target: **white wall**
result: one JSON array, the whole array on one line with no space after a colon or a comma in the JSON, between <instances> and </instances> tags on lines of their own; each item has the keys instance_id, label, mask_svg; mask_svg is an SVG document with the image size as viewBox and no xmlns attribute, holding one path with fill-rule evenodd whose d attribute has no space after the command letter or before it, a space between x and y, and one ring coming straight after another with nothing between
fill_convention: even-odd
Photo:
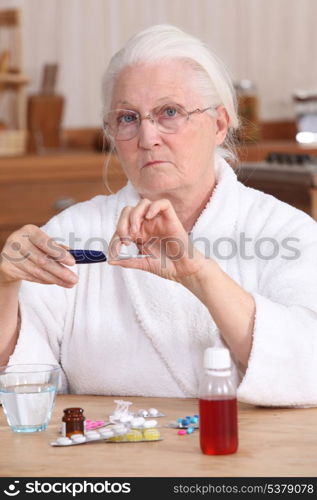
<instances>
[{"instance_id":1,"label":"white wall","mask_svg":"<svg viewBox=\"0 0 317 500\"><path fill-rule=\"evenodd\" d=\"M102 74L112 54L134 33L152 24L165 22L175 24L202 39L224 60L234 79L247 78L254 80L257 85L260 98L262 120L293 118L292 93L294 89L317 89L317 66L316 62L317 40L317 0L0 0L0 8L11 6L21 6L23 13L23 31L25 68L32 81L28 91L35 92L39 89L43 65L50 62L59 62L58 91L67 98L64 122L65 127L99 126L101 107L100 89Z\"/></svg>"}]
</instances>

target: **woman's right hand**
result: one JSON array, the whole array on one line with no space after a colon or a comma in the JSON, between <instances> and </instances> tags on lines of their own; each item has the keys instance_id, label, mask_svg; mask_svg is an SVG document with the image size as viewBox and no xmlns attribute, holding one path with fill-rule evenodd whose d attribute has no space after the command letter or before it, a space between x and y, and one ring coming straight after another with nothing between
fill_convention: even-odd
<instances>
[{"instance_id":1,"label":"woman's right hand","mask_svg":"<svg viewBox=\"0 0 317 500\"><path fill-rule=\"evenodd\" d=\"M6 241L0 255L0 284L6 284L16 282L23 280L45 284L55 284L67 288L71 288L77 283L78 279L77 275L64 266L71 266L75 264L75 261L71 254L67 251L67 247L57 243L39 228L34 225L28 224L19 229L11 234Z\"/></svg>"}]
</instances>

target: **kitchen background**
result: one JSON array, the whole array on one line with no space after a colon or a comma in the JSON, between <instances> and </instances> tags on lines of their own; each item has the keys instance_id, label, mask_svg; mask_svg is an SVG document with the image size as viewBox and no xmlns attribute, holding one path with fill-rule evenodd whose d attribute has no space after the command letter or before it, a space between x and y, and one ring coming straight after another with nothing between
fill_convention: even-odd
<instances>
[{"instance_id":1,"label":"kitchen background","mask_svg":"<svg viewBox=\"0 0 317 500\"><path fill-rule=\"evenodd\" d=\"M25 70L30 79L29 92L37 92L40 86L43 64L57 62L59 69L57 90L65 96L67 104L64 115L64 126L69 127L100 125L101 100L101 79L111 55L121 47L129 37L139 30L156 23L171 23L201 38L226 64L234 80L249 79L255 82L260 99L260 115L262 120L274 120L294 117L293 92L298 89L317 90L317 65L316 61L317 35L316 23L317 15L317 0L0 0L0 8L17 6L22 9L23 46Z\"/></svg>"},{"instance_id":2,"label":"kitchen background","mask_svg":"<svg viewBox=\"0 0 317 500\"><path fill-rule=\"evenodd\" d=\"M239 108L243 126L238 138L237 151L240 162L237 172L242 182L271 194L305 211L317 220L317 45L317 0L0 0L0 249L11 232L29 222L41 226L55 214L73 204L98 194L117 190L127 181L114 154L106 173L107 154L103 152L101 84L103 75L111 56L136 32L156 23L174 24L200 38L224 61L239 92ZM298 131L304 133L299 143Z\"/></svg>"}]
</instances>

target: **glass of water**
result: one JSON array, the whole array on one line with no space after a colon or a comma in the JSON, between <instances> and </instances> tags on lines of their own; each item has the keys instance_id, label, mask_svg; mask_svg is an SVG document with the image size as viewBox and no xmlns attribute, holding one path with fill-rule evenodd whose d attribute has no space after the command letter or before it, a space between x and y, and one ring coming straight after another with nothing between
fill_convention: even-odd
<instances>
[{"instance_id":1,"label":"glass of water","mask_svg":"<svg viewBox=\"0 0 317 500\"><path fill-rule=\"evenodd\" d=\"M54 407L55 399L59 384L60 368L59 366L47 364L14 364L0 367L0 398L7 421L11 429L15 432L27 433L41 431L46 429L51 418L52 411Z\"/></svg>"}]
</instances>

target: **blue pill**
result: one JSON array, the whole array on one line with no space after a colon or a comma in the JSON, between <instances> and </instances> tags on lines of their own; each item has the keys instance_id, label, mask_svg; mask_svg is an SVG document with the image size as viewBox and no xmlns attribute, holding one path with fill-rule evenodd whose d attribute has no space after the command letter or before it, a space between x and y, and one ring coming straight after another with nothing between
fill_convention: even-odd
<instances>
[{"instance_id":1,"label":"blue pill","mask_svg":"<svg viewBox=\"0 0 317 500\"><path fill-rule=\"evenodd\" d=\"M77 264L88 264L101 262L105 262L107 259L106 255L101 251L90 250L76 249L77 250L70 249L69 252L74 258Z\"/></svg>"},{"instance_id":2,"label":"blue pill","mask_svg":"<svg viewBox=\"0 0 317 500\"><path fill-rule=\"evenodd\" d=\"M191 423L197 423L198 422L198 418L196 417L191 417L190 422Z\"/></svg>"},{"instance_id":3,"label":"blue pill","mask_svg":"<svg viewBox=\"0 0 317 500\"><path fill-rule=\"evenodd\" d=\"M198 419L200 417L198 416L200 415L196 414L193 416L196 417Z\"/></svg>"},{"instance_id":4,"label":"blue pill","mask_svg":"<svg viewBox=\"0 0 317 500\"><path fill-rule=\"evenodd\" d=\"M183 426L188 426L190 422L189 421L186 417L184 420L183 418L181 422Z\"/></svg>"},{"instance_id":5,"label":"blue pill","mask_svg":"<svg viewBox=\"0 0 317 500\"><path fill-rule=\"evenodd\" d=\"M188 427L186 432L188 433L186 434L190 434L194 432L194 428L192 427Z\"/></svg>"},{"instance_id":6,"label":"blue pill","mask_svg":"<svg viewBox=\"0 0 317 500\"><path fill-rule=\"evenodd\" d=\"M182 423L183 418L182 420L182 418L178 418L177 421L178 423Z\"/></svg>"}]
</instances>

